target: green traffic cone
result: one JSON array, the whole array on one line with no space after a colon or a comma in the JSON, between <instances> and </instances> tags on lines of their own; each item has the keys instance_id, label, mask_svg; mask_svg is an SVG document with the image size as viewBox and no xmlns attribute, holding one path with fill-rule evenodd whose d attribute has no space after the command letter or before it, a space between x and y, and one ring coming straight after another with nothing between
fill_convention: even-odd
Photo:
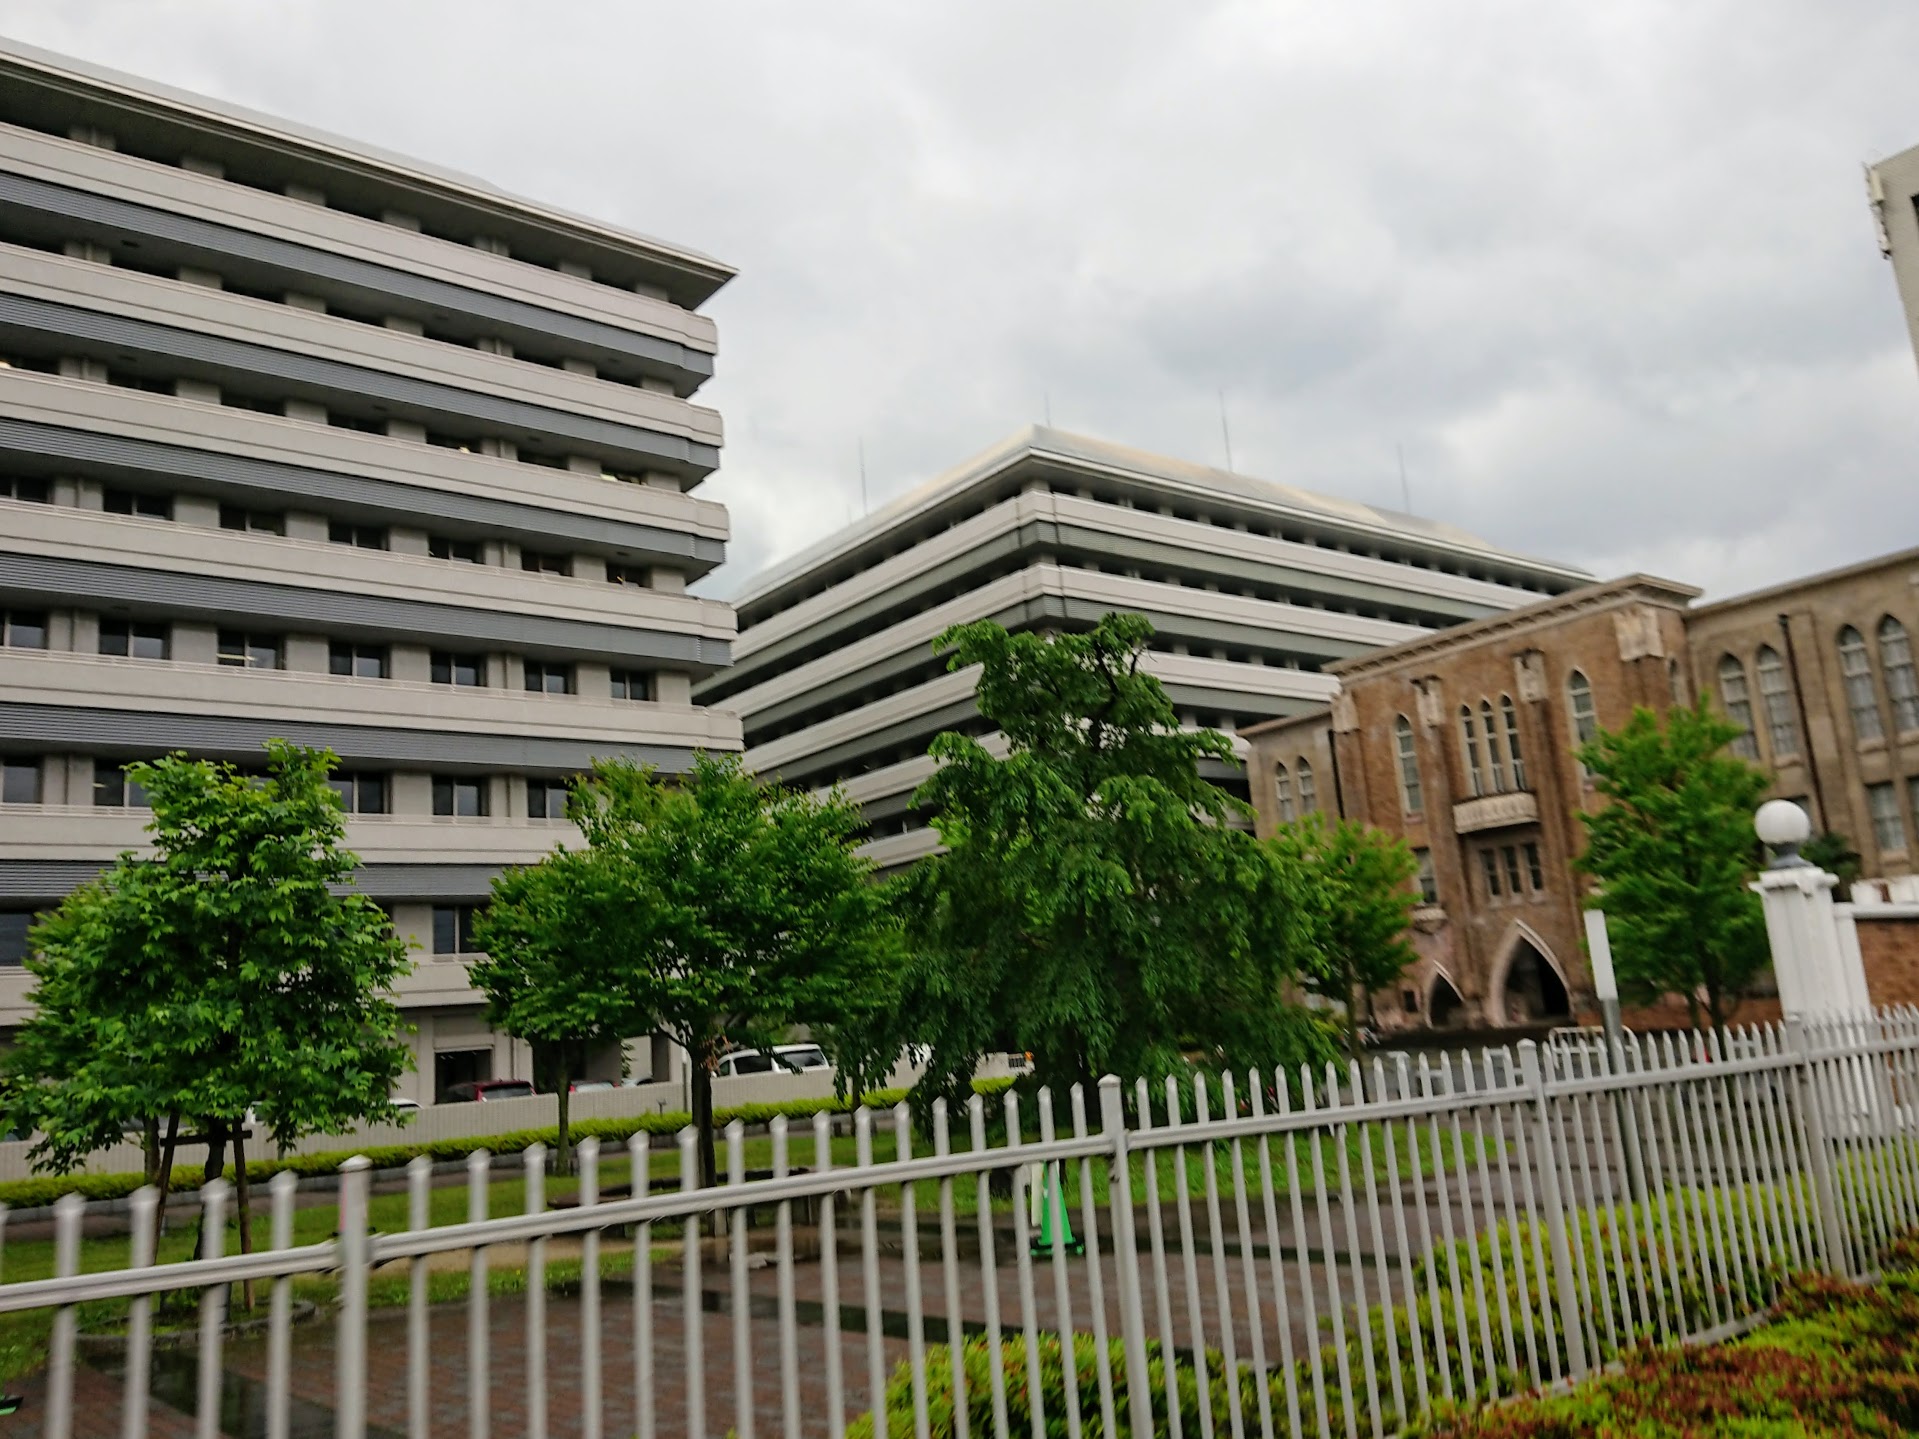
<instances>
[{"instance_id":1,"label":"green traffic cone","mask_svg":"<svg viewBox=\"0 0 1919 1439\"><path fill-rule=\"evenodd\" d=\"M1042 1257L1052 1253L1057 1245L1067 1254L1084 1255L1084 1245L1074 1235L1064 1201L1063 1186L1058 1182L1058 1165L1048 1164L1044 1166L1042 1183L1039 1187L1041 1215L1038 1234L1031 1247L1031 1254Z\"/></svg>"}]
</instances>

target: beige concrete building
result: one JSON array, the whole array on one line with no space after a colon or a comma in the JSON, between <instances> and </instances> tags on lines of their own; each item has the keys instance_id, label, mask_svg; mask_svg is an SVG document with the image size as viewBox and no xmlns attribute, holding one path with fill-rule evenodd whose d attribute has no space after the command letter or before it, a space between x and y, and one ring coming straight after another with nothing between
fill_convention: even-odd
<instances>
[{"instance_id":1,"label":"beige concrete building","mask_svg":"<svg viewBox=\"0 0 1919 1439\"><path fill-rule=\"evenodd\" d=\"M1882 251L1891 264L1896 286L1916 353L1919 357L1919 145L1866 169L1868 195Z\"/></svg>"},{"instance_id":2,"label":"beige concrete building","mask_svg":"<svg viewBox=\"0 0 1919 1439\"><path fill-rule=\"evenodd\" d=\"M501 864L537 859L560 835L563 780L605 754L683 769L696 749L739 749L738 721L692 702L693 681L728 664L733 611L685 589L724 557L726 512L695 492L719 461L720 417L692 399L714 369L715 327L698 309L732 271L697 253L506 194L472 178L28 48L0 45L0 1032L25 1014L24 938L33 915L141 839L145 814L122 766L172 749L255 764L268 736L333 748L364 890L388 906L420 961L398 995L418 1033L413 1095L428 1100L453 1081L524 1072L524 1053L487 1029L467 977L472 913Z\"/></svg>"}]
</instances>

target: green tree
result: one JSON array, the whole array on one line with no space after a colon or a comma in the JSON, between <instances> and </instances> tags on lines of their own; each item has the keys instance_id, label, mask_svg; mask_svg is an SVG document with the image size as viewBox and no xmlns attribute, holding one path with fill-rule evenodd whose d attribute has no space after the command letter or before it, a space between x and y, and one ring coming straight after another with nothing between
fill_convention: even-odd
<instances>
[{"instance_id":1,"label":"green tree","mask_svg":"<svg viewBox=\"0 0 1919 1439\"><path fill-rule=\"evenodd\" d=\"M691 1055L691 1104L706 1182L717 1178L712 1119L712 1075L727 1045L769 1046L797 1023L811 1026L829 1040L834 1026L872 1001L898 942L885 887L873 883L872 866L854 850L863 822L859 809L839 794L811 795L756 781L737 757L699 755L689 773L672 781L624 760L601 760L574 788L568 812L585 836L584 851L558 850L534 868L539 878L502 877L491 912L475 937L508 951L475 965L475 976L499 1014L553 1038L662 1032Z\"/></svg>"},{"instance_id":2,"label":"green tree","mask_svg":"<svg viewBox=\"0 0 1919 1439\"><path fill-rule=\"evenodd\" d=\"M1301 978L1309 989L1344 1008L1349 1053L1356 1058L1361 1053L1360 1022L1370 1014L1371 994L1392 984L1418 958L1406 935L1417 899L1410 884L1418 866L1409 847L1400 839L1353 820L1328 822L1316 811L1295 822L1281 825L1269 842L1296 873L1308 940L1302 945Z\"/></svg>"},{"instance_id":3,"label":"green tree","mask_svg":"<svg viewBox=\"0 0 1919 1439\"><path fill-rule=\"evenodd\" d=\"M22 1026L4 1066L4 1094L14 1121L41 1132L32 1154L37 1167L64 1170L156 1117L166 1122L156 1180L169 1185L180 1124L191 1120L208 1138L210 1177L220 1171L230 1141L239 1175L243 1246L250 1246L244 1139L248 1114L272 1128L279 1142L393 1116L390 1088L411 1061L390 989L407 968L406 947L375 903L350 889L357 858L343 847L345 814L327 782L333 755L271 740L266 775L252 778L229 765L175 755L128 768L151 802L152 855L123 854L101 877L75 891L31 933L34 1014Z\"/></svg>"},{"instance_id":4,"label":"green tree","mask_svg":"<svg viewBox=\"0 0 1919 1439\"><path fill-rule=\"evenodd\" d=\"M1851 887L1863 874L1863 860L1846 835L1833 831L1827 831L1814 837L1799 849L1802 858L1836 876L1839 882L1834 895L1836 900L1849 896Z\"/></svg>"},{"instance_id":5,"label":"green tree","mask_svg":"<svg viewBox=\"0 0 1919 1439\"><path fill-rule=\"evenodd\" d=\"M1289 1056L1302 1029L1280 996L1293 965L1298 894L1278 854L1235 825L1247 808L1199 773L1205 762L1236 763L1231 741L1211 730L1182 730L1163 688L1140 668L1152 627L1137 615L1108 615L1086 634L1013 634L988 621L955 627L937 641L955 671L977 667L979 713L1006 737L1004 758L968 734L944 732L929 749L941 765L916 795L947 849L910 870L902 882L909 951L895 991L854 1046L870 1074L909 1045L928 1054L918 1097L963 1099L981 1057L999 1051L1031 1052L1037 1080L1057 1087L1111 1073L1127 1077L1169 1074L1190 1045L1228 1063L1269 1065Z\"/></svg>"},{"instance_id":6,"label":"green tree","mask_svg":"<svg viewBox=\"0 0 1919 1439\"><path fill-rule=\"evenodd\" d=\"M1722 1029L1732 1006L1770 961L1760 901L1749 887L1759 867L1752 820L1770 785L1766 773L1726 749L1740 731L1714 713L1704 695L1694 707L1674 706L1661 718L1640 707L1618 733L1600 731L1578 756L1605 802L1596 811L1582 814L1588 845L1577 866L1598 880L1603 894L1591 901L1606 911L1622 995L1641 1002L1666 994L1684 995L1696 1027L1702 991L1710 1024Z\"/></svg>"},{"instance_id":7,"label":"green tree","mask_svg":"<svg viewBox=\"0 0 1919 1439\"><path fill-rule=\"evenodd\" d=\"M634 1031L629 999L615 987L621 967L608 961L606 925L619 919L602 907L613 901L617 888L607 870L611 856L604 849L561 849L533 865L505 870L493 880L491 902L474 921L474 941L483 954L469 965L472 982L487 997L487 1018L494 1027L531 1044L536 1080L558 1096L557 1162L562 1171L570 1170L570 1081L582 1072L590 1048L619 1041Z\"/></svg>"}]
</instances>

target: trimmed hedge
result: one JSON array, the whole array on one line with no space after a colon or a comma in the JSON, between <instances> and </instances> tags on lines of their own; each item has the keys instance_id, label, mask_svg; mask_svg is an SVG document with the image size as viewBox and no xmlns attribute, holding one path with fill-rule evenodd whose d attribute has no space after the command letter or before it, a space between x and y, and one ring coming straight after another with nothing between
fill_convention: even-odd
<instances>
[{"instance_id":1,"label":"trimmed hedge","mask_svg":"<svg viewBox=\"0 0 1919 1439\"><path fill-rule=\"evenodd\" d=\"M285 1170L305 1178L335 1174L348 1158L358 1155L368 1158L376 1169L400 1168L421 1154L437 1161L458 1161L481 1149L497 1154L518 1154L536 1143L552 1146L558 1142L558 1125L410 1144L369 1146L251 1161L246 1165L249 1182L260 1183ZM70 1192L95 1201L131 1196L145 1181L139 1173L50 1175L0 1183L0 1203L13 1209L46 1206ZM767 1124L777 1117L807 1121L817 1114L845 1114L856 1107L852 1101L835 1096L717 1108L714 1123L722 1127L736 1120L750 1126ZM692 1121L686 1112L671 1111L623 1118L577 1120L568 1126L573 1142L589 1137L622 1142L634 1134L675 1135ZM889 1109L908 1098L905 1088L871 1092L860 1101L869 1109ZM1012 1082L1006 1079L976 1081L975 1090L985 1096L1004 1092ZM227 1165L226 1177L235 1178L233 1165Z\"/></svg>"}]
</instances>

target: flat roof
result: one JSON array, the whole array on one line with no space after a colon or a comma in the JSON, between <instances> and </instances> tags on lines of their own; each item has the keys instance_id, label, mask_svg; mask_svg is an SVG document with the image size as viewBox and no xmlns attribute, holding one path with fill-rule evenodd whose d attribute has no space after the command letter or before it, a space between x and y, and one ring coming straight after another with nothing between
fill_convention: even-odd
<instances>
[{"instance_id":1,"label":"flat roof","mask_svg":"<svg viewBox=\"0 0 1919 1439\"><path fill-rule=\"evenodd\" d=\"M854 552L868 542L973 487L1004 475L1030 461L1049 461L1118 478L1139 480L1208 497L1244 500L1305 519L1327 521L1383 537L1464 552L1577 581L1590 578L1584 570L1499 549L1486 540L1451 524L1149 452L1117 443L1032 424L959 465L926 480L867 515L760 572L735 598L736 607L750 604L817 567Z\"/></svg>"},{"instance_id":2,"label":"flat roof","mask_svg":"<svg viewBox=\"0 0 1919 1439\"><path fill-rule=\"evenodd\" d=\"M478 177L248 108L0 37L0 75L10 69L92 92L115 102L151 105L240 138L262 139L327 162L373 167L443 193L449 198L512 212L523 217L571 229L596 242L646 252L678 266L709 275L716 288L737 273L734 268L696 250L616 226L504 190Z\"/></svg>"},{"instance_id":3,"label":"flat roof","mask_svg":"<svg viewBox=\"0 0 1919 1439\"><path fill-rule=\"evenodd\" d=\"M1577 612L1637 598L1663 602L1682 609L1703 592L1694 586L1638 573L1592 584L1481 619L1441 628L1419 638L1326 665L1323 672L1342 678L1391 667L1413 658L1466 648L1494 636L1535 627Z\"/></svg>"}]
</instances>

